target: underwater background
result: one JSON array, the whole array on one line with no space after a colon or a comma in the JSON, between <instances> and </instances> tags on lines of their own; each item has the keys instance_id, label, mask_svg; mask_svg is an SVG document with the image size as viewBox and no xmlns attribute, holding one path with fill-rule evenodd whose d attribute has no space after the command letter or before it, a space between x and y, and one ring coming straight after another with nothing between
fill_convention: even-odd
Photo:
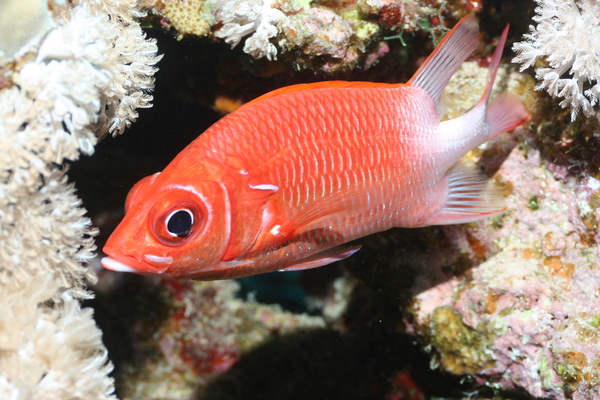
<instances>
[{"instance_id":1,"label":"underwater background","mask_svg":"<svg viewBox=\"0 0 600 400\"><path fill-rule=\"evenodd\" d=\"M241 399L576 399L600 399L600 258L597 235L600 200L598 94L599 61L594 56L600 33L600 7L596 1L427 0L219 1L30 1L11 8L12 0L0 7L0 16L29 15L40 31L22 39L0 34L1 63L0 94L0 150L3 162L0 192L0 398ZM469 12L479 18L481 34L479 48L452 78L445 95L448 119L462 114L477 102L486 85L488 60L506 23L512 25L493 93L509 90L525 102L532 116L524 125L474 149L468 155L507 197L507 212L486 220L467 224L386 231L360 240L363 249L346 260L313 270L266 274L230 281L175 281L108 271L100 268L101 247L121 219L126 195L138 180L163 169L182 149L221 117L265 92L291 84L329 80L406 82L454 24ZM6 21L0 31L17 30ZM125 78L124 68L140 69Z\"/></svg>"}]
</instances>

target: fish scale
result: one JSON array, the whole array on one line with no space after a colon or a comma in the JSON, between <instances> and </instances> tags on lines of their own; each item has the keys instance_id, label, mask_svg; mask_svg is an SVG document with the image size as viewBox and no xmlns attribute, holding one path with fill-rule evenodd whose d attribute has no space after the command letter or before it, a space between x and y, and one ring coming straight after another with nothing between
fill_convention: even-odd
<instances>
[{"instance_id":1,"label":"fish scale","mask_svg":"<svg viewBox=\"0 0 600 400\"><path fill-rule=\"evenodd\" d=\"M161 172L145 178L134 186L127 198L125 216L104 247L103 266L113 270L171 277L209 280L231 278L278 270L300 270L322 266L352 255L361 246L345 244L370 234L394 227L410 227L471 222L502 212L506 208L492 186L473 164L462 158L472 148L523 123L529 115L517 96L505 93L490 101L489 97L507 34L505 29L490 62L490 79L480 101L470 111L454 119L441 122L441 94L453 73L477 46L478 26L474 17L468 15L459 22L406 84L331 81L289 86L268 93L246 104L213 125L189 145ZM176 216L178 223L169 224Z\"/></svg>"}]
</instances>

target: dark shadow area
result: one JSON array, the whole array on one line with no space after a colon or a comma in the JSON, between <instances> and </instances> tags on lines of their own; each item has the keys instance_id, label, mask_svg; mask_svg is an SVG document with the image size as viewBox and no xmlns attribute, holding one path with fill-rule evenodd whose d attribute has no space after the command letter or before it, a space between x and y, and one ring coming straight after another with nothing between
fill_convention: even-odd
<instances>
[{"instance_id":1,"label":"dark shadow area","mask_svg":"<svg viewBox=\"0 0 600 400\"><path fill-rule=\"evenodd\" d=\"M533 400L529 395L516 392L496 392L488 387L476 390L461 377L431 370L429 356L423 353L411 337L378 329L343 334L333 330L318 329L300 332L280 337L257 348L244 357L229 371L215 380L197 399L202 400L291 400L340 399L348 400L415 399L424 398L417 393L422 392L425 399L442 398L464 398L471 394L477 398L525 400Z\"/></svg>"},{"instance_id":2,"label":"dark shadow area","mask_svg":"<svg viewBox=\"0 0 600 400\"><path fill-rule=\"evenodd\" d=\"M237 297L245 299L250 296L260 303L269 304L278 304L286 310L297 313L303 313L308 312L306 301L307 293L300 280L302 275L301 271L292 271L283 273L275 272L235 279L242 285Z\"/></svg>"},{"instance_id":3,"label":"dark shadow area","mask_svg":"<svg viewBox=\"0 0 600 400\"><path fill-rule=\"evenodd\" d=\"M103 334L103 341L108 350L109 356L115 368L112 374L117 388L126 383L122 381L123 373L123 367L127 365L135 365L136 361L145 359L149 354L140 353L140 349L149 348L142 346L137 346L136 343L151 340L154 334L168 316L169 310L167 300L159 294L159 279L130 274L122 274L116 286L107 291L95 291L95 298L84 302L84 307L93 307L95 320Z\"/></svg>"},{"instance_id":4,"label":"dark shadow area","mask_svg":"<svg viewBox=\"0 0 600 400\"><path fill-rule=\"evenodd\" d=\"M216 379L198 399L207 400L274 400L278 399L295 400L330 399L382 399L391 389L391 379L395 374L408 368L418 385L426 389L426 396L450 396L459 385L458 378L428 371L428 360L411 341L408 337L375 330L344 334L331 330L310 330L280 337L261 346L242 358L230 371Z\"/></svg>"}]
</instances>

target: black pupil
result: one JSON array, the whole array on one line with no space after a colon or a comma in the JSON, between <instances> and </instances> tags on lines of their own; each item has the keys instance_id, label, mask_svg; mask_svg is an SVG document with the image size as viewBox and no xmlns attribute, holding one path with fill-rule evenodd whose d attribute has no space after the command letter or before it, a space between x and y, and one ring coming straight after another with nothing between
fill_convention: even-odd
<instances>
[{"instance_id":1,"label":"black pupil","mask_svg":"<svg viewBox=\"0 0 600 400\"><path fill-rule=\"evenodd\" d=\"M179 210L172 214L167 222L167 229L170 233L179 237L186 237L189 233L192 227L192 217L191 213L187 210Z\"/></svg>"}]
</instances>

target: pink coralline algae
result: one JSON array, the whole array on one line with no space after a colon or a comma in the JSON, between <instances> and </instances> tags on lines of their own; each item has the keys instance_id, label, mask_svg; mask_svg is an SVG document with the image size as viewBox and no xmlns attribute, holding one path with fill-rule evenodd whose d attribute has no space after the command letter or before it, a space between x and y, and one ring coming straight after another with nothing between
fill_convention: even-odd
<instances>
[{"instance_id":1,"label":"pink coralline algae","mask_svg":"<svg viewBox=\"0 0 600 400\"><path fill-rule=\"evenodd\" d=\"M322 70L332 72L338 69L347 69L357 66L361 56L365 51L375 36L378 30L376 25L356 18L352 15L342 16L330 9L323 7L314 7L289 17L284 24L280 24L281 38L278 43L284 50L295 55L294 62L297 68L305 68L312 66L320 65ZM379 53L375 51L374 56Z\"/></svg>"},{"instance_id":2,"label":"pink coralline algae","mask_svg":"<svg viewBox=\"0 0 600 400\"><path fill-rule=\"evenodd\" d=\"M571 177L565 169L545 162L535 148L521 146L514 149L495 177L510 187L512 192L508 197L508 210L504 216L474 225L442 228L455 248L476 265L463 275L451 278L416 294L411 311L414 318L414 330L425 337L437 350L434 363L453 373L473 375L479 383L501 388L523 388L536 397L559 399L587 399L600 397L600 299L600 277L598 245L594 239L597 228L598 211L594 205L600 189L600 181L589 176ZM434 265L430 276L443 273L441 264ZM483 249L494 254L485 254L483 262L477 263Z\"/></svg>"},{"instance_id":3,"label":"pink coralline algae","mask_svg":"<svg viewBox=\"0 0 600 400\"><path fill-rule=\"evenodd\" d=\"M333 11L325 8L311 8L306 13L302 13L297 16L292 17L288 24L284 27L282 32L285 39L286 47L288 43L294 47L300 47L302 53L318 56L328 56L340 59L346 58L350 61L354 59L358 58L358 52L347 49L347 43L350 39L353 33L352 27Z\"/></svg>"}]
</instances>

